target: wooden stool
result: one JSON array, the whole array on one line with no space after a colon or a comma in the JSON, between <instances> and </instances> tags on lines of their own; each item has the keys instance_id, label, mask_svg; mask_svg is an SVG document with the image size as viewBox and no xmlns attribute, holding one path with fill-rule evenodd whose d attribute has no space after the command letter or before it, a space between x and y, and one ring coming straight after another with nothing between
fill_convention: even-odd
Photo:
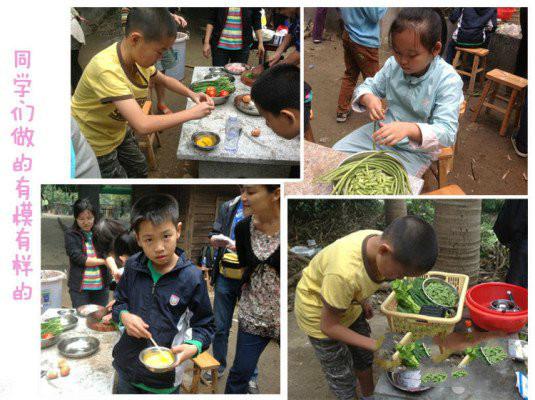
<instances>
[{"instance_id":1,"label":"wooden stool","mask_svg":"<svg viewBox=\"0 0 535 400\"><path fill-rule=\"evenodd\" d=\"M154 142L156 142L157 146L161 147L160 139L158 133L159 132L154 132L144 135L138 134L137 136L138 144L140 149L145 150L147 157L147 162L151 170L155 170L157 167L156 159L154 151ZM143 104L142 110L145 115L150 115L152 105L152 101L148 100Z\"/></svg>"},{"instance_id":2,"label":"wooden stool","mask_svg":"<svg viewBox=\"0 0 535 400\"><path fill-rule=\"evenodd\" d=\"M457 185L449 185L430 192L424 193L424 195L465 195L465 192Z\"/></svg>"},{"instance_id":3,"label":"wooden stool","mask_svg":"<svg viewBox=\"0 0 535 400\"><path fill-rule=\"evenodd\" d=\"M217 386L218 376L217 372L220 365L218 361L209 353L205 351L196 357L192 359L194 364L193 369L193 376L191 386L188 388L183 382L181 386L187 393L194 394L198 393L199 385L201 379L205 384L211 388L212 394L215 394ZM212 380L210 384L202 378L202 372L210 370Z\"/></svg>"},{"instance_id":4,"label":"wooden stool","mask_svg":"<svg viewBox=\"0 0 535 400\"><path fill-rule=\"evenodd\" d=\"M454 163L454 156L458 149L458 144L459 142L458 137L452 147L445 147L441 148L438 157L437 161L436 172L431 169L437 180L439 189L446 186L447 182L448 175L453 171ZM464 115L466 108L467 103L465 99L460 106L459 111L459 120L463 114Z\"/></svg>"},{"instance_id":5,"label":"wooden stool","mask_svg":"<svg viewBox=\"0 0 535 400\"><path fill-rule=\"evenodd\" d=\"M475 83L478 73L482 72L480 79L481 83L483 82L486 68L486 57L489 53L489 49L479 48L469 48L455 47L456 53L452 64L458 74L470 77L468 91L468 95L471 96L474 91ZM471 72L458 67L464 67L463 58L469 55L473 55L473 59ZM481 61L483 67L479 67Z\"/></svg>"},{"instance_id":6,"label":"wooden stool","mask_svg":"<svg viewBox=\"0 0 535 400\"><path fill-rule=\"evenodd\" d=\"M514 126L518 127L520 120L521 109L523 105L525 93L528 83L526 79L498 69L494 69L486 74L487 80L481 97L478 103L474 114L471 121L475 123L483 107L484 108L489 108L505 115L504 116L499 133L501 136L505 136L511 115L512 111L515 110ZM504 85L507 88L512 89L509 97L499 95L498 92L500 85ZM505 109L494 104L496 98L507 103L507 107ZM490 91L491 93L489 101L485 101Z\"/></svg>"}]
</instances>

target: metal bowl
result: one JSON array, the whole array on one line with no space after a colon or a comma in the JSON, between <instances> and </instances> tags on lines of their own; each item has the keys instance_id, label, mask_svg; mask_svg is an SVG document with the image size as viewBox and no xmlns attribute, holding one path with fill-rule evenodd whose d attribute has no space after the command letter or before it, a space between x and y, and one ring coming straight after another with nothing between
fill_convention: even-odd
<instances>
[{"instance_id":1,"label":"metal bowl","mask_svg":"<svg viewBox=\"0 0 535 400\"><path fill-rule=\"evenodd\" d=\"M216 148L219 144L221 140L219 135L217 133L208 131L199 131L201 132L197 132L192 135L192 140L193 146L200 150L205 151L210 151ZM205 136L206 136L210 137L216 140L214 144L210 146L204 146L204 147L197 144L198 139Z\"/></svg>"},{"instance_id":2,"label":"metal bowl","mask_svg":"<svg viewBox=\"0 0 535 400\"><path fill-rule=\"evenodd\" d=\"M430 301L436 305L447 308L451 309L455 309L456 308L459 301L459 295L458 291L455 287L444 280L439 278L426 278L422 284L422 288L425 295ZM426 287L429 283L434 281L438 282L449 288L455 295L456 297L456 301L455 305L451 307L446 305L440 304L431 298L426 291Z\"/></svg>"},{"instance_id":3,"label":"metal bowl","mask_svg":"<svg viewBox=\"0 0 535 400\"><path fill-rule=\"evenodd\" d=\"M58 335L51 337L53 338L45 339L41 339L41 349L44 349L52 346L56 344L60 339L61 334L58 334Z\"/></svg>"},{"instance_id":4,"label":"metal bowl","mask_svg":"<svg viewBox=\"0 0 535 400\"><path fill-rule=\"evenodd\" d=\"M386 372L388 380L392 386L396 388L405 392L414 393L419 393L430 389L433 387L422 383L417 387L408 387L403 384L403 380L398 377L404 372L402 367L399 367L394 370Z\"/></svg>"},{"instance_id":5,"label":"metal bowl","mask_svg":"<svg viewBox=\"0 0 535 400\"><path fill-rule=\"evenodd\" d=\"M220 105L226 103L228 99L231 95L231 93L230 93L226 96L211 97L215 105Z\"/></svg>"},{"instance_id":6,"label":"metal bowl","mask_svg":"<svg viewBox=\"0 0 535 400\"><path fill-rule=\"evenodd\" d=\"M58 345L58 350L63 356L71 358L84 358L89 356L97 352L99 348L100 343L98 339L94 337L90 336L77 336L75 337L71 337L61 340Z\"/></svg>"},{"instance_id":7,"label":"metal bowl","mask_svg":"<svg viewBox=\"0 0 535 400\"><path fill-rule=\"evenodd\" d=\"M235 75L240 75L244 72L251 69L251 66L247 64L243 63L229 63L224 66L224 70L229 73ZM239 72L233 72L227 68L234 64L238 64L245 68L243 71Z\"/></svg>"},{"instance_id":8,"label":"metal bowl","mask_svg":"<svg viewBox=\"0 0 535 400\"><path fill-rule=\"evenodd\" d=\"M56 318L60 318L59 319L62 329L63 332L75 328L78 322L78 318L73 315L63 315L59 317L57 317L49 318L44 321L46 322Z\"/></svg>"},{"instance_id":9,"label":"metal bowl","mask_svg":"<svg viewBox=\"0 0 535 400\"><path fill-rule=\"evenodd\" d=\"M260 114L258 110L255 105L254 101L252 100L248 103L243 103L242 98L246 95L244 94L240 95L237 95L234 100L234 104L237 109L246 114L254 116L260 116Z\"/></svg>"},{"instance_id":10,"label":"metal bowl","mask_svg":"<svg viewBox=\"0 0 535 400\"><path fill-rule=\"evenodd\" d=\"M215 71L211 72L203 77L203 80L215 80L219 78L220 77L227 77L230 81L234 83L236 78L235 77L235 76L227 72L222 70L217 70L219 71Z\"/></svg>"},{"instance_id":11,"label":"metal bowl","mask_svg":"<svg viewBox=\"0 0 535 400\"><path fill-rule=\"evenodd\" d=\"M156 373L161 373L168 372L174 370L174 364L177 360L176 355L169 349L165 347L157 347L154 346L147 348L140 352L139 357L140 362L150 371ZM155 367L150 365L145 362L146 358L151 354L162 352L162 351L167 353L171 355L173 362L169 365L165 367Z\"/></svg>"},{"instance_id":12,"label":"metal bowl","mask_svg":"<svg viewBox=\"0 0 535 400\"><path fill-rule=\"evenodd\" d=\"M76 309L77 313L80 317L86 318L90 313L106 308L102 306L94 304L88 304L79 307Z\"/></svg>"},{"instance_id":13,"label":"metal bowl","mask_svg":"<svg viewBox=\"0 0 535 400\"><path fill-rule=\"evenodd\" d=\"M61 316L68 315L73 315L77 312L76 311L75 309L62 309L57 311L57 314Z\"/></svg>"}]
</instances>

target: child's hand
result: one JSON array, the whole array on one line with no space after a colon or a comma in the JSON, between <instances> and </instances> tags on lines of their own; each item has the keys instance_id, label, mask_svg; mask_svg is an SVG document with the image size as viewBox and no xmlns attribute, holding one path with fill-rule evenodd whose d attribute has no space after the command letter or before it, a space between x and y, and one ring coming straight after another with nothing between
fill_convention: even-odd
<instances>
[{"instance_id":1,"label":"child's hand","mask_svg":"<svg viewBox=\"0 0 535 400\"><path fill-rule=\"evenodd\" d=\"M370 93L362 95L359 101L363 106L365 106L369 114L370 120L376 121L383 120L385 117L383 108L381 100L376 96Z\"/></svg>"},{"instance_id":2,"label":"child's hand","mask_svg":"<svg viewBox=\"0 0 535 400\"><path fill-rule=\"evenodd\" d=\"M387 124L379 123L380 129L373 133L372 138L374 142L381 145L390 146L394 146L399 142L406 137L410 135L410 129L416 124L404 122L393 122Z\"/></svg>"},{"instance_id":3,"label":"child's hand","mask_svg":"<svg viewBox=\"0 0 535 400\"><path fill-rule=\"evenodd\" d=\"M187 21L182 17L172 13L171 14L176 24L181 27L184 28L187 26Z\"/></svg>"},{"instance_id":4,"label":"child's hand","mask_svg":"<svg viewBox=\"0 0 535 400\"><path fill-rule=\"evenodd\" d=\"M115 300L110 301L106 306L106 308L108 311L112 311L112 308L115 302Z\"/></svg>"},{"instance_id":5,"label":"child's hand","mask_svg":"<svg viewBox=\"0 0 535 400\"><path fill-rule=\"evenodd\" d=\"M201 102L195 106L190 109L192 119L200 119L210 115L211 112L215 107L207 102Z\"/></svg>"},{"instance_id":6,"label":"child's hand","mask_svg":"<svg viewBox=\"0 0 535 400\"><path fill-rule=\"evenodd\" d=\"M195 345L189 344L182 344L171 348L171 351L176 354L177 354L177 360L174 365L174 367L178 366L181 363L193 357L197 354L198 349Z\"/></svg>"},{"instance_id":7,"label":"child's hand","mask_svg":"<svg viewBox=\"0 0 535 400\"><path fill-rule=\"evenodd\" d=\"M370 319L373 318L374 315L373 308L369 301L367 299L362 305L363 311L366 319Z\"/></svg>"},{"instance_id":8,"label":"child's hand","mask_svg":"<svg viewBox=\"0 0 535 400\"><path fill-rule=\"evenodd\" d=\"M197 104L201 104L199 103L205 102L212 106L214 106L215 105L213 99L209 96L204 93L194 93L191 97L191 99Z\"/></svg>"},{"instance_id":9,"label":"child's hand","mask_svg":"<svg viewBox=\"0 0 535 400\"><path fill-rule=\"evenodd\" d=\"M153 335L148 331L149 325L144 322L140 317L134 314L126 312L121 315L121 320L126 329L128 335L138 338L149 338Z\"/></svg>"}]
</instances>

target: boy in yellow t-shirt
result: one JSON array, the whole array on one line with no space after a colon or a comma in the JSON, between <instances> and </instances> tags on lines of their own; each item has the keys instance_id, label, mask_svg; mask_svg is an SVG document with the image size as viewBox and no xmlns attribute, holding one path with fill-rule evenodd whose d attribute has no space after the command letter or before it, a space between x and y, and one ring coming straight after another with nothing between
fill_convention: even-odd
<instances>
[{"instance_id":1,"label":"boy in yellow t-shirt","mask_svg":"<svg viewBox=\"0 0 535 400\"><path fill-rule=\"evenodd\" d=\"M364 399L373 399L374 388L372 370L373 352L379 349L380 343L370 337L370 328L366 320L373 316L372 306L366 301L379 287L382 282L401 278L405 276L419 276L430 270L436 261L438 250L436 235L431 225L416 216L405 216L397 219L382 232L374 230L363 230L352 233L332 243L315 256L304 270L296 289L295 312L298 325L307 334L321 364L330 387L338 399L354 399L356 395L355 369Z\"/></svg>"},{"instance_id":2,"label":"boy in yellow t-shirt","mask_svg":"<svg viewBox=\"0 0 535 400\"><path fill-rule=\"evenodd\" d=\"M72 114L96 155L102 178L141 178L147 176L147 163L139 148L130 127L141 135L174 127L189 120L202 118L210 114L214 107L213 100L202 93L195 93L177 80L158 72L154 65L161 58L163 53L172 47L177 35L176 23L166 8L132 8L126 23L125 36L120 43L115 43L94 56L86 68L72 98ZM188 110L164 115L145 115L142 111L142 106L149 97L149 85L164 88L192 99L197 105Z\"/></svg>"}]
</instances>

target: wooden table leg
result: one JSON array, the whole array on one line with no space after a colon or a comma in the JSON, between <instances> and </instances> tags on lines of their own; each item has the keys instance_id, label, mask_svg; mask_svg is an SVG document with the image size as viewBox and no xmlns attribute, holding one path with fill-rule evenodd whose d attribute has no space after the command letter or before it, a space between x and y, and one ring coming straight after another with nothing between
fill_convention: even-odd
<instances>
[{"instance_id":1,"label":"wooden table leg","mask_svg":"<svg viewBox=\"0 0 535 400\"><path fill-rule=\"evenodd\" d=\"M492 89L490 92L489 99L488 103L495 104L495 100L497 95L499 91L501 86L496 82L494 82L493 85ZM491 109L487 107L484 112L488 114L490 110Z\"/></svg>"},{"instance_id":2,"label":"wooden table leg","mask_svg":"<svg viewBox=\"0 0 535 400\"><path fill-rule=\"evenodd\" d=\"M493 81L487 80L481 98L480 98L473 116L472 118L472 122L476 122L477 119L479 115L484 102L485 102L486 96L488 95L492 82Z\"/></svg>"},{"instance_id":3,"label":"wooden table leg","mask_svg":"<svg viewBox=\"0 0 535 400\"><path fill-rule=\"evenodd\" d=\"M516 99L518 94L518 90L514 89L513 89L509 99L505 115L499 132L500 136L505 136L509 122L510 117L512 112L515 105Z\"/></svg>"}]
</instances>

